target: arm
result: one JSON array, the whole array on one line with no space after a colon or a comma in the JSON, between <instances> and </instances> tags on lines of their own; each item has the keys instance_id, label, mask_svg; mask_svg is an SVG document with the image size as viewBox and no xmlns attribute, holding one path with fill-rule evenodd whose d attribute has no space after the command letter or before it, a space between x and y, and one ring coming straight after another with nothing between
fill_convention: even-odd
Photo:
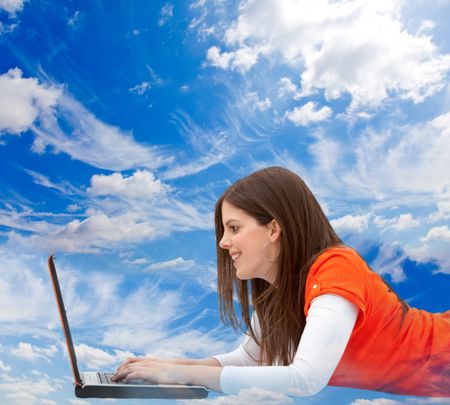
<instances>
[{"instance_id":1,"label":"arm","mask_svg":"<svg viewBox=\"0 0 450 405\"><path fill-rule=\"evenodd\" d=\"M113 381L122 381L127 383L133 380L144 380L158 384L187 384L204 386L211 390L220 391L220 375L222 368L217 360L211 358L199 360L180 359L167 361L149 358L130 358L121 364L112 378Z\"/></svg>"},{"instance_id":2,"label":"arm","mask_svg":"<svg viewBox=\"0 0 450 405\"><path fill-rule=\"evenodd\" d=\"M220 379L220 385L224 393L236 393L245 388L258 387L303 396L313 395L326 386L343 354L357 319L358 309L354 304L340 296L332 294L326 294L318 297L313 300L310 307L306 325L299 344L293 363L289 366L234 367L228 366L223 368Z\"/></svg>"},{"instance_id":3,"label":"arm","mask_svg":"<svg viewBox=\"0 0 450 405\"><path fill-rule=\"evenodd\" d=\"M220 391L220 374L224 365L230 365L247 366L251 365L256 366L260 355L260 346L248 335L246 335L241 345L234 351L224 354L214 356L204 359L190 359L186 358L176 359L136 358L130 358L124 361L119 367L113 380L119 381L121 380L128 381L132 379L144 379L150 381L161 383L172 383L202 385L208 388L216 391ZM256 336L260 336L260 327L258 318L255 311L252 317L252 326Z\"/></svg>"},{"instance_id":4,"label":"arm","mask_svg":"<svg viewBox=\"0 0 450 405\"><path fill-rule=\"evenodd\" d=\"M312 301L306 324L293 364L289 366L259 366L238 367L232 366L218 367L202 364L169 363L147 359L132 359L120 366L114 379L128 381L134 379L142 379L152 382L163 384L188 384L203 385L210 389L227 393L235 393L245 388L258 387L266 389L304 396L315 394L327 384L339 361L346 347L358 315L358 308L349 301L337 295L327 294L317 297Z\"/></svg>"},{"instance_id":5,"label":"arm","mask_svg":"<svg viewBox=\"0 0 450 405\"><path fill-rule=\"evenodd\" d=\"M191 359L187 358L175 359L157 359L159 360L153 359L156 361L182 365L193 365L212 366L219 367L222 365L221 364L216 358L212 357L207 357L209 358L201 359Z\"/></svg>"},{"instance_id":6,"label":"arm","mask_svg":"<svg viewBox=\"0 0 450 405\"><path fill-rule=\"evenodd\" d=\"M171 359L147 358L148 360L181 365L197 365L214 366L218 367L228 365L245 366L254 365L258 365L258 361L260 354L260 347L249 335L245 335L242 344L240 344L238 348L231 352L212 356L205 359L191 359L187 358ZM261 335L259 320L256 312L253 312L251 323L256 336L259 338ZM145 358L129 358L122 363L121 367L125 364L140 360L145 360Z\"/></svg>"}]
</instances>

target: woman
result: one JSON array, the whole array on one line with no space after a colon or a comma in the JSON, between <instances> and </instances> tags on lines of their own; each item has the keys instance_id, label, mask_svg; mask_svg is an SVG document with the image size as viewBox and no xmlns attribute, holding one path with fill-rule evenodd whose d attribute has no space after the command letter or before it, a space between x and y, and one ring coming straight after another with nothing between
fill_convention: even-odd
<instances>
[{"instance_id":1,"label":"woman","mask_svg":"<svg viewBox=\"0 0 450 405\"><path fill-rule=\"evenodd\" d=\"M382 391L397 394L442 397L450 397L450 311L438 315L408 307L379 275L371 270L357 253L343 244L332 228L316 199L300 177L286 169L273 167L258 171L240 180L227 189L216 204L215 217L217 251L219 307L222 319L235 327L241 326L234 311L233 297L236 292L242 309L241 315L247 329L245 341L233 352L200 360L127 359L118 369L114 379L127 381L138 378L160 383L175 383L203 385L213 390L231 393L254 386L303 396L315 394L327 385L341 386ZM254 312L250 316L250 303Z\"/></svg>"}]
</instances>

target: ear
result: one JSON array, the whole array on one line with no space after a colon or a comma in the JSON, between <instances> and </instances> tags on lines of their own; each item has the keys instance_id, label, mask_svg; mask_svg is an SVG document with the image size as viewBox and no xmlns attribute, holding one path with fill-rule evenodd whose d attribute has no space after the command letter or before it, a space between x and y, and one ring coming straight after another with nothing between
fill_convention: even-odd
<instances>
[{"instance_id":1,"label":"ear","mask_svg":"<svg viewBox=\"0 0 450 405\"><path fill-rule=\"evenodd\" d=\"M281 228L275 219L272 219L272 220L268 225L270 233L269 236L269 241L273 243L279 240L281 236Z\"/></svg>"}]
</instances>

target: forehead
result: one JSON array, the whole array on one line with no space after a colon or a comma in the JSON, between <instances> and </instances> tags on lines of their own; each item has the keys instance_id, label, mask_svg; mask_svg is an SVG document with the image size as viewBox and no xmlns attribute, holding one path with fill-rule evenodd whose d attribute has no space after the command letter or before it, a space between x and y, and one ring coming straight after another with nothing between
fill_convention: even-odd
<instances>
[{"instance_id":1,"label":"forehead","mask_svg":"<svg viewBox=\"0 0 450 405\"><path fill-rule=\"evenodd\" d=\"M222 219L223 225L232 220L236 220L242 222L252 221L256 222L257 221L243 210L231 204L226 201L223 201L221 209L222 215Z\"/></svg>"}]
</instances>

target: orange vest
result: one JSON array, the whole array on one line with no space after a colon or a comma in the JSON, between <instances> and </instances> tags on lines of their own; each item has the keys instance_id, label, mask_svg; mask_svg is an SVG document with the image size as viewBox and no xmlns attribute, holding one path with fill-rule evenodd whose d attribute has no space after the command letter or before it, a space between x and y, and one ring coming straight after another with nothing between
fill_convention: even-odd
<instances>
[{"instance_id":1,"label":"orange vest","mask_svg":"<svg viewBox=\"0 0 450 405\"><path fill-rule=\"evenodd\" d=\"M379 275L370 269L361 257L352 249L345 247L334 247L322 253L312 265L306 282L304 311L306 316L312 300L320 294L337 294L349 300L359 308L359 314L348 344L342 357L330 380L328 385L374 390L397 394L442 397L450 397L450 310L443 313L431 313L413 308L408 309L402 323L402 307L396 295L390 291Z\"/></svg>"}]
</instances>

